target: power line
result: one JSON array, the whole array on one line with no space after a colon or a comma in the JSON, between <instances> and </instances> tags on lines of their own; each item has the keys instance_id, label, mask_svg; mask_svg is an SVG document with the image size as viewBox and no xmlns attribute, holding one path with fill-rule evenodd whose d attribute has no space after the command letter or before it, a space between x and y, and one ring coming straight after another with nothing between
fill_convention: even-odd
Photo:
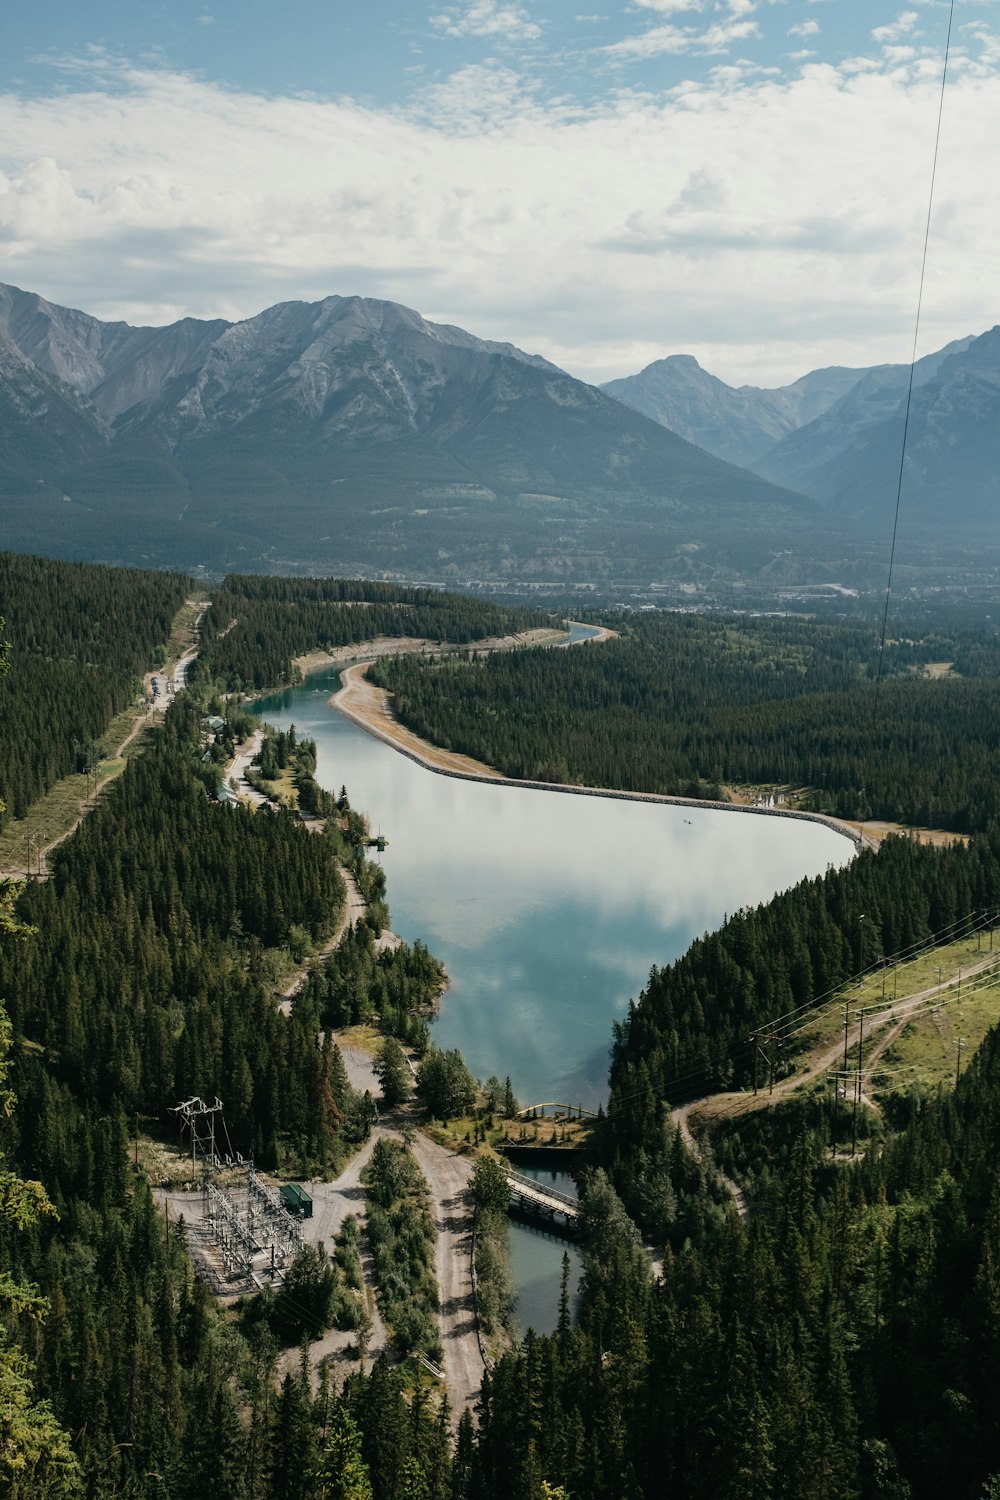
<instances>
[{"instance_id":1,"label":"power line","mask_svg":"<svg viewBox=\"0 0 1000 1500\"><path fill-rule=\"evenodd\" d=\"M866 760L864 783L862 787L861 832L863 837L867 818L866 814L867 788L871 771L880 701L888 615L897 538L917 354L930 236L952 33L955 0L950 0L928 200L911 358L907 389L892 533L871 722Z\"/></svg>"}]
</instances>

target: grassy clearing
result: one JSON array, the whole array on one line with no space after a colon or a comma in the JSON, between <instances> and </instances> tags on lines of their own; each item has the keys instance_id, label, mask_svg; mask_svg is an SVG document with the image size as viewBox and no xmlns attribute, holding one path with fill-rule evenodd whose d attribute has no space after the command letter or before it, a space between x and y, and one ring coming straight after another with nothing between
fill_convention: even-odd
<instances>
[{"instance_id":1,"label":"grassy clearing","mask_svg":"<svg viewBox=\"0 0 1000 1500\"><path fill-rule=\"evenodd\" d=\"M723 796L732 803L747 806L765 805L770 801L778 809L795 810L808 809L808 801L818 789L784 784L755 785L751 784L727 784L722 787ZM877 820L867 822L863 825L857 820L841 819L844 824L860 832L876 843L880 843L887 837L896 835L910 837L921 843L941 846L968 842L968 836L940 829L932 829Z\"/></svg>"},{"instance_id":2,"label":"grassy clearing","mask_svg":"<svg viewBox=\"0 0 1000 1500\"><path fill-rule=\"evenodd\" d=\"M167 662L166 671L170 669L184 652L195 642L195 628L201 610L208 598L207 592L202 591L189 597L174 618L167 647Z\"/></svg>"},{"instance_id":3,"label":"grassy clearing","mask_svg":"<svg viewBox=\"0 0 1000 1500\"><path fill-rule=\"evenodd\" d=\"M840 991L811 1017L809 1027L798 1039L800 1052L821 1047L843 1034L845 1003L848 1008L853 1022L862 1008L889 1006L940 983L955 979L990 954L990 933L982 933L919 954L907 962L889 966L867 975L860 984L849 986ZM1000 933L994 939L997 955L1000 959Z\"/></svg>"},{"instance_id":4,"label":"grassy clearing","mask_svg":"<svg viewBox=\"0 0 1000 1500\"><path fill-rule=\"evenodd\" d=\"M942 1005L907 1023L900 1034L882 1055L873 1081L877 1095L904 1090L915 1085L934 1087L953 1082L959 1065L964 1067L991 1028L1000 1022L1000 986L973 991L970 984L962 995L955 984L945 994Z\"/></svg>"},{"instance_id":5,"label":"grassy clearing","mask_svg":"<svg viewBox=\"0 0 1000 1500\"><path fill-rule=\"evenodd\" d=\"M105 787L121 773L126 763L126 758L101 761L95 778L82 773L63 778L42 798L33 804L24 818L10 824L0 833L0 868L28 872L38 870L39 852L67 835L81 816L93 803L94 791L99 796ZM138 736L128 750L129 755L139 752L143 736Z\"/></svg>"},{"instance_id":6,"label":"grassy clearing","mask_svg":"<svg viewBox=\"0 0 1000 1500\"><path fill-rule=\"evenodd\" d=\"M281 771L277 779L271 780L255 777L254 784L263 794L281 806L294 810L298 809L298 792L294 782L293 770L289 767Z\"/></svg>"},{"instance_id":7,"label":"grassy clearing","mask_svg":"<svg viewBox=\"0 0 1000 1500\"><path fill-rule=\"evenodd\" d=\"M339 1047L350 1047L364 1052L370 1056L377 1057L385 1038L374 1026L367 1024L360 1024L334 1031L334 1040Z\"/></svg>"},{"instance_id":8,"label":"grassy clearing","mask_svg":"<svg viewBox=\"0 0 1000 1500\"><path fill-rule=\"evenodd\" d=\"M479 1153L480 1148L486 1148L487 1153L498 1150L506 1143L576 1151L585 1149L589 1141L592 1122L555 1120L551 1119L532 1121L494 1117L491 1126L480 1117L468 1116L454 1119L443 1125L439 1121L427 1122L423 1127L429 1136L447 1149L460 1154Z\"/></svg>"},{"instance_id":9,"label":"grassy clearing","mask_svg":"<svg viewBox=\"0 0 1000 1500\"><path fill-rule=\"evenodd\" d=\"M922 844L929 844L939 846L948 846L958 843L967 844L970 840L968 835L940 829L931 829L881 821L869 821L863 825L855 820L844 820L847 825L861 832L869 839L879 844L887 837L899 835L910 837Z\"/></svg>"}]
</instances>

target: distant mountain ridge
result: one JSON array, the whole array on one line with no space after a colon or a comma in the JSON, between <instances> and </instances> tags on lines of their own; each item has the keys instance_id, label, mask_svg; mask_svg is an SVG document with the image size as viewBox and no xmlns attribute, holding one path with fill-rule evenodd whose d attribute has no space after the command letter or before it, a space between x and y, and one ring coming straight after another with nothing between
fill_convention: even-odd
<instances>
[{"instance_id":1,"label":"distant mountain ridge","mask_svg":"<svg viewBox=\"0 0 1000 1500\"><path fill-rule=\"evenodd\" d=\"M831 516L868 525L895 503L910 369L908 365L814 371L790 386L770 391L749 387L733 388L702 370L690 356L673 356L650 365L638 375L602 387L714 453L819 501ZM998 520L1000 457L1000 328L976 337L964 337L916 362L903 478L907 520L915 530L935 527L946 509L949 526L967 532Z\"/></svg>"},{"instance_id":2,"label":"distant mountain ridge","mask_svg":"<svg viewBox=\"0 0 1000 1500\"><path fill-rule=\"evenodd\" d=\"M577 578L605 572L689 572L693 566L730 567L736 527L752 535L741 561L758 549L762 563L813 509L811 502L727 464L535 355L427 320L399 304L335 295L316 303L282 303L242 322L184 319L163 329L108 323L12 287L0 286L0 493L6 546L112 560L192 566L330 571L361 569L439 576Z\"/></svg>"},{"instance_id":3,"label":"distant mountain ridge","mask_svg":"<svg viewBox=\"0 0 1000 1500\"><path fill-rule=\"evenodd\" d=\"M650 364L640 374L605 383L601 389L729 462L750 467L786 435L818 416L851 388L864 371L837 367L813 372L784 388L768 389L749 386L734 388L704 370L692 355L673 355Z\"/></svg>"}]
</instances>

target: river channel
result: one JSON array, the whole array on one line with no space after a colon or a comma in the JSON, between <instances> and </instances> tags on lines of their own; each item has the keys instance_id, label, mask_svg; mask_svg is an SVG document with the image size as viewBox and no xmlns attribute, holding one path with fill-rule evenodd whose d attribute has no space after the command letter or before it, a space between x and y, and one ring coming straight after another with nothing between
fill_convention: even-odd
<instances>
[{"instance_id":1,"label":"river channel","mask_svg":"<svg viewBox=\"0 0 1000 1500\"><path fill-rule=\"evenodd\" d=\"M557 1100L592 1108L605 1101L612 1026L642 989L652 965L668 965L695 937L719 926L726 915L853 857L851 841L820 823L715 810L587 797L463 780L436 774L389 748L328 706L339 683L339 670L330 670L254 706L270 723L317 741L317 780L334 792L346 784L352 805L369 813L372 828L389 839L383 856L393 928L409 941L420 938L446 966L450 982L432 1031L438 1045L459 1048L475 1075L509 1077L522 1104ZM562 1248L545 1241L557 1270Z\"/></svg>"}]
</instances>

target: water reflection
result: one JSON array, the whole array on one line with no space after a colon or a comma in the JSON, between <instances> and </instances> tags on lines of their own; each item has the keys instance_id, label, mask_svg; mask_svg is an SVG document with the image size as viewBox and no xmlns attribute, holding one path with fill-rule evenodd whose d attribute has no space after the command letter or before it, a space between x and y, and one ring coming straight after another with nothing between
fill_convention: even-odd
<instances>
[{"instance_id":1,"label":"water reflection","mask_svg":"<svg viewBox=\"0 0 1000 1500\"><path fill-rule=\"evenodd\" d=\"M409 940L419 937L444 961L451 979L434 1035L442 1046L459 1046L477 1075L508 1075L524 1103L554 1098L593 1107L605 1098L610 1027L645 984L651 966L668 964L700 933L718 926L726 914L852 857L851 843L823 825L467 782L434 774L375 740L326 705L337 676L329 673L260 706L271 721L317 740L319 781L333 791L346 784L353 805L365 809L391 843L383 856L394 927Z\"/></svg>"},{"instance_id":2,"label":"water reflection","mask_svg":"<svg viewBox=\"0 0 1000 1500\"><path fill-rule=\"evenodd\" d=\"M518 1290L516 1312L518 1326L522 1335L530 1327L540 1334L554 1333L558 1322L559 1302L564 1255L568 1256L570 1264L569 1294L571 1310L575 1313L582 1273L582 1260L576 1246L544 1231L517 1221L511 1221L509 1228L509 1242L513 1280Z\"/></svg>"}]
</instances>

